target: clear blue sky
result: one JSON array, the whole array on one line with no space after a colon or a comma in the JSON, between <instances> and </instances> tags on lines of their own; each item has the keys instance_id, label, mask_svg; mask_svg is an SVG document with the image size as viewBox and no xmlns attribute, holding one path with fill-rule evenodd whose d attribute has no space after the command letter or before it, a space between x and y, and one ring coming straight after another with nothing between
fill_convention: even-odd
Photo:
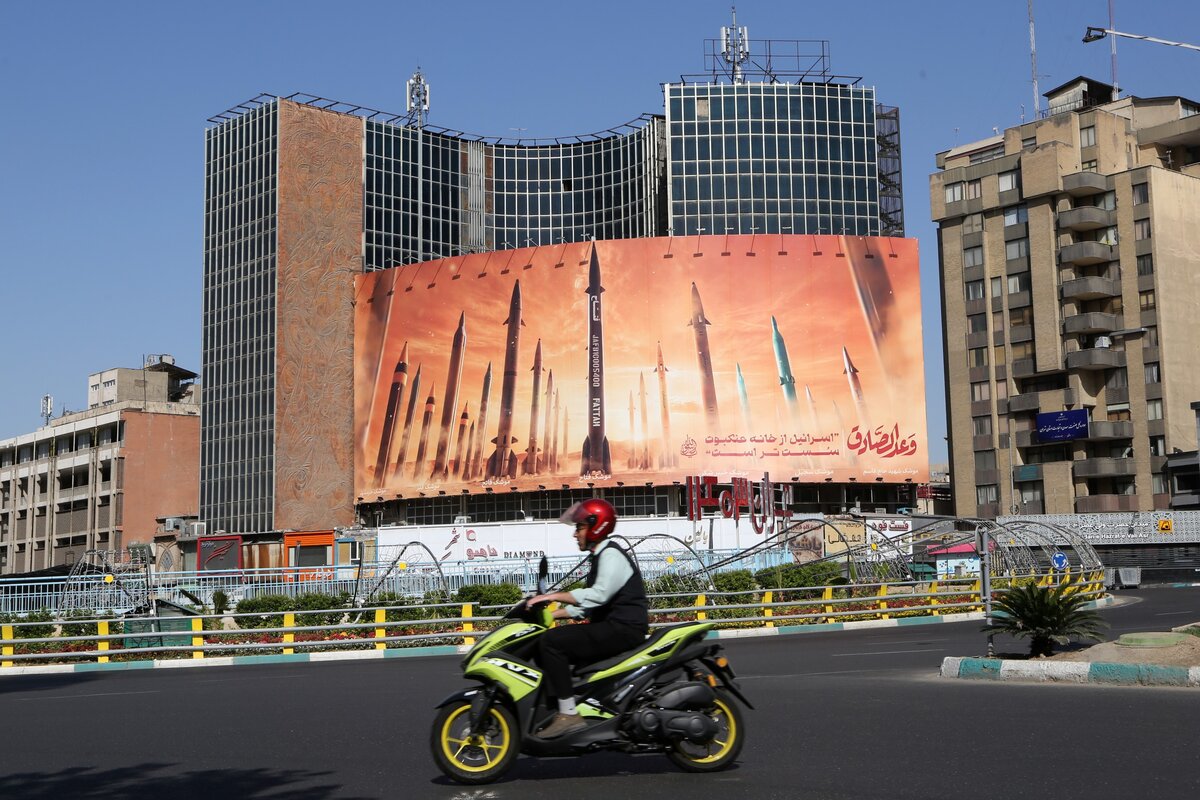
<instances>
[{"instance_id":1,"label":"clear blue sky","mask_svg":"<svg viewBox=\"0 0 1200 800\"><path fill-rule=\"evenodd\" d=\"M39 426L39 398L50 392L59 408L83 409L89 372L138 364L145 353L174 353L180 365L199 371L202 250L203 136L208 117L260 93L303 92L402 113L405 81L419 65L432 85L430 124L482 134L569 135L603 129L663 108L660 83L703 70L703 43L730 20L726 0L566 2L252 2L111 2L8 2L0 8L5 47L0 48L0 287L0 439L28 432ZM1034 113L1025 0L921 0L844 3L739 1L738 19L754 39L828 39L835 73L862 76L883 102L901 107L907 234L920 240L931 461L946 459L936 233L929 219L928 179L936 152L990 135ZM1080 74L1110 79L1109 44L1080 42L1087 25L1107 26L1107 0L1036 0L1040 84L1043 91ZM1128 94L1200 96L1200 52L1120 39L1117 77ZM1116 0L1116 30L1200 43L1200 4L1193 0Z\"/></svg>"}]
</instances>

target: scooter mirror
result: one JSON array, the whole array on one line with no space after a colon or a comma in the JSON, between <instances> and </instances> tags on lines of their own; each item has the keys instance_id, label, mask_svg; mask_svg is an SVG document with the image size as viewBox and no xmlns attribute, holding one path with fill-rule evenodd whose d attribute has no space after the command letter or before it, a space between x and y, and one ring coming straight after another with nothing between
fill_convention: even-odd
<instances>
[{"instance_id":1,"label":"scooter mirror","mask_svg":"<svg viewBox=\"0 0 1200 800\"><path fill-rule=\"evenodd\" d=\"M539 594L545 594L549 588L548 579L549 571L548 566L548 562L545 556L541 556L538 571L538 580L537 585Z\"/></svg>"}]
</instances>

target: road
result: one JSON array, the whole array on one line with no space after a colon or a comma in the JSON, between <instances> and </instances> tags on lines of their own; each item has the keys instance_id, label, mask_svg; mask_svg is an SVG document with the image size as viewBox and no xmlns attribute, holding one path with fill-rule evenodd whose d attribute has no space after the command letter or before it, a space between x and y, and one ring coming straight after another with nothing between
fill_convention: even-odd
<instances>
[{"instance_id":1,"label":"road","mask_svg":"<svg viewBox=\"0 0 1200 800\"><path fill-rule=\"evenodd\" d=\"M747 746L736 768L711 776L684 775L660 757L610 754L544 761L523 758L505 780L485 788L463 788L441 779L428 754L427 733L435 702L461 685L455 657L7 677L0 680L0 798L345 798L404 798L450 800L680 798L820 798L824 800L940 800L944 798L1194 798L1200 796L1196 751L1200 690L1033 685L945 680L935 676L943 656L980 654L984 643L976 622L729 641L727 651L757 709L747 715ZM1131 603L1104 611L1114 635L1135 630L1160 630L1200 619L1200 589L1162 589L1122 593ZM1012 640L997 640L1001 652L1023 649Z\"/></svg>"}]
</instances>

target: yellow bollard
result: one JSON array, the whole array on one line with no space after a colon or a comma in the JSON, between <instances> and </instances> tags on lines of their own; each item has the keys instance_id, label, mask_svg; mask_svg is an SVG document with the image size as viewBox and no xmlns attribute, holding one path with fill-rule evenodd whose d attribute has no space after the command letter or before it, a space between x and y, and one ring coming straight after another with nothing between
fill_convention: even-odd
<instances>
[{"instance_id":1,"label":"yellow bollard","mask_svg":"<svg viewBox=\"0 0 1200 800\"><path fill-rule=\"evenodd\" d=\"M192 648L203 648L205 641L203 634L203 620L198 617L191 618L191 629L193 633L192 644ZM203 659L205 656L203 649L194 649L192 655L193 659Z\"/></svg>"},{"instance_id":2,"label":"yellow bollard","mask_svg":"<svg viewBox=\"0 0 1200 800\"><path fill-rule=\"evenodd\" d=\"M109 636L109 623L105 620L97 622L97 635L103 637ZM109 651L109 641L106 639L101 639L98 644L98 651ZM109 663L109 658L106 654L97 657L97 663Z\"/></svg>"},{"instance_id":3,"label":"yellow bollard","mask_svg":"<svg viewBox=\"0 0 1200 800\"><path fill-rule=\"evenodd\" d=\"M823 599L828 603L824 606L824 610L827 615L833 615L833 605L828 602L833 600L833 586L825 586L823 593ZM826 617L821 620L826 623L831 621L829 617Z\"/></svg>"},{"instance_id":4,"label":"yellow bollard","mask_svg":"<svg viewBox=\"0 0 1200 800\"><path fill-rule=\"evenodd\" d=\"M887 589L886 585L880 585L880 594L877 595L878 601L878 608L885 613L880 614L880 618L884 620L890 619L890 614L886 613L888 605L886 600L887 594Z\"/></svg>"},{"instance_id":5,"label":"yellow bollard","mask_svg":"<svg viewBox=\"0 0 1200 800\"><path fill-rule=\"evenodd\" d=\"M930 584L929 592L933 595L930 599L930 605L937 606L939 601L936 595L938 591L938 583L935 581ZM940 616L940 610L935 607L932 611L932 615L936 616Z\"/></svg>"},{"instance_id":6,"label":"yellow bollard","mask_svg":"<svg viewBox=\"0 0 1200 800\"><path fill-rule=\"evenodd\" d=\"M295 626L295 613L285 613L283 619L283 626L286 628L291 628ZM283 633L283 644L295 643L295 633ZM295 654L295 649L290 647L286 647L282 650L284 654Z\"/></svg>"},{"instance_id":7,"label":"yellow bollard","mask_svg":"<svg viewBox=\"0 0 1200 800\"><path fill-rule=\"evenodd\" d=\"M375 624L382 625L386 620L386 610L381 608L375 610ZM377 627L375 630L375 639L383 639L387 633L383 627ZM379 641L375 645L375 649L380 650L386 649L386 642Z\"/></svg>"},{"instance_id":8,"label":"yellow bollard","mask_svg":"<svg viewBox=\"0 0 1200 800\"><path fill-rule=\"evenodd\" d=\"M10 640L14 639L14 627L11 625L4 625L0 627L0 637L6 640ZM12 656L15 652L12 644L5 644L0 648L0 652L4 656ZM14 662L10 660L6 660L0 663L0 667L12 667Z\"/></svg>"},{"instance_id":9,"label":"yellow bollard","mask_svg":"<svg viewBox=\"0 0 1200 800\"><path fill-rule=\"evenodd\" d=\"M769 617L773 617L773 609L768 605L773 602L773 591L767 591L764 596L763 602L769 606L764 609L764 616ZM769 620L765 623L765 627L770 628L774 628L774 622Z\"/></svg>"},{"instance_id":10,"label":"yellow bollard","mask_svg":"<svg viewBox=\"0 0 1200 800\"><path fill-rule=\"evenodd\" d=\"M701 610L706 606L706 595L702 594L698 594L694 605L698 609L696 615L697 621L702 621L707 619L707 615L705 611Z\"/></svg>"},{"instance_id":11,"label":"yellow bollard","mask_svg":"<svg viewBox=\"0 0 1200 800\"><path fill-rule=\"evenodd\" d=\"M462 606L462 614L463 624L462 629L464 633L469 633L474 631L473 624L470 620L473 615L472 603L464 603ZM465 645L472 646L475 644L475 637L468 636L463 639Z\"/></svg>"}]
</instances>

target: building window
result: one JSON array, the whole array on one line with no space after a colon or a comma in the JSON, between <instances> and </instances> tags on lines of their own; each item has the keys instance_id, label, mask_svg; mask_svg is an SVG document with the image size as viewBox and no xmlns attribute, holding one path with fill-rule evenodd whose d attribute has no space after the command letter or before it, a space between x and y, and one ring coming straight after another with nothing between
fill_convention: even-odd
<instances>
[{"instance_id":1,"label":"building window","mask_svg":"<svg viewBox=\"0 0 1200 800\"><path fill-rule=\"evenodd\" d=\"M977 246L964 249L963 254L964 267L967 268L984 265L983 251L983 247Z\"/></svg>"},{"instance_id":2,"label":"building window","mask_svg":"<svg viewBox=\"0 0 1200 800\"><path fill-rule=\"evenodd\" d=\"M965 299L968 301L984 299L984 283L981 279L974 281L970 281L965 284ZM973 330L970 332L979 332Z\"/></svg>"},{"instance_id":3,"label":"building window","mask_svg":"<svg viewBox=\"0 0 1200 800\"><path fill-rule=\"evenodd\" d=\"M1128 403L1114 403L1106 406L1106 420L1112 422L1131 421L1131 414Z\"/></svg>"},{"instance_id":4,"label":"building window","mask_svg":"<svg viewBox=\"0 0 1200 800\"><path fill-rule=\"evenodd\" d=\"M1164 436L1149 436L1150 455L1155 456L1166 456L1165 438Z\"/></svg>"},{"instance_id":5,"label":"building window","mask_svg":"<svg viewBox=\"0 0 1200 800\"><path fill-rule=\"evenodd\" d=\"M1007 281L1009 294L1015 294L1029 291L1031 287L1031 276L1029 272L1022 272L1008 276Z\"/></svg>"},{"instance_id":6,"label":"building window","mask_svg":"<svg viewBox=\"0 0 1200 800\"><path fill-rule=\"evenodd\" d=\"M968 350L968 366L973 368L976 367L986 367L988 364L988 348L983 347L981 348L972 348Z\"/></svg>"},{"instance_id":7,"label":"building window","mask_svg":"<svg viewBox=\"0 0 1200 800\"><path fill-rule=\"evenodd\" d=\"M1027 326L1032 324L1033 318L1032 308L1027 306L1022 308L1011 310L1009 314L1010 325L1014 327L1019 326Z\"/></svg>"},{"instance_id":8,"label":"building window","mask_svg":"<svg viewBox=\"0 0 1200 800\"><path fill-rule=\"evenodd\" d=\"M1141 183L1132 185L1133 203L1135 205L1139 205L1147 203L1149 199L1148 192L1148 183Z\"/></svg>"},{"instance_id":9,"label":"building window","mask_svg":"<svg viewBox=\"0 0 1200 800\"><path fill-rule=\"evenodd\" d=\"M1155 326L1148 326L1143 338L1143 347L1157 347L1159 343L1157 327Z\"/></svg>"},{"instance_id":10,"label":"building window","mask_svg":"<svg viewBox=\"0 0 1200 800\"><path fill-rule=\"evenodd\" d=\"M1156 308L1156 303L1155 292L1152 290L1139 292L1139 306L1142 311L1151 310Z\"/></svg>"},{"instance_id":11,"label":"building window","mask_svg":"<svg viewBox=\"0 0 1200 800\"><path fill-rule=\"evenodd\" d=\"M1144 364L1145 382L1147 385L1160 383L1160 366L1159 362L1148 362Z\"/></svg>"},{"instance_id":12,"label":"building window","mask_svg":"<svg viewBox=\"0 0 1200 800\"><path fill-rule=\"evenodd\" d=\"M968 333L985 333L987 329L986 314L975 314L968 316ZM978 284L978 296L972 297L968 293L968 299L982 299L983 293L983 281L971 282Z\"/></svg>"},{"instance_id":13,"label":"building window","mask_svg":"<svg viewBox=\"0 0 1200 800\"><path fill-rule=\"evenodd\" d=\"M1007 227L1027 222L1027 209L1023 204L1006 208L1003 213L1004 225Z\"/></svg>"},{"instance_id":14,"label":"building window","mask_svg":"<svg viewBox=\"0 0 1200 800\"><path fill-rule=\"evenodd\" d=\"M973 417L973 431L975 436L984 436L992 434L992 419L989 414L988 416Z\"/></svg>"},{"instance_id":15,"label":"building window","mask_svg":"<svg viewBox=\"0 0 1200 800\"><path fill-rule=\"evenodd\" d=\"M1033 342L1026 341L1012 344L1012 357L1013 361L1025 359L1033 358L1034 354Z\"/></svg>"},{"instance_id":16,"label":"building window","mask_svg":"<svg viewBox=\"0 0 1200 800\"><path fill-rule=\"evenodd\" d=\"M991 396L989 382L977 382L971 384L971 392L972 402L980 402L990 400Z\"/></svg>"},{"instance_id":17,"label":"building window","mask_svg":"<svg viewBox=\"0 0 1200 800\"><path fill-rule=\"evenodd\" d=\"M1006 352L1003 345L999 345L994 348L994 354L993 358L996 365L1002 365L1006 364Z\"/></svg>"},{"instance_id":18,"label":"building window","mask_svg":"<svg viewBox=\"0 0 1200 800\"><path fill-rule=\"evenodd\" d=\"M956 183L947 184L945 188L946 196L946 202L951 203L960 201L964 199L964 184L961 182L954 182Z\"/></svg>"},{"instance_id":19,"label":"building window","mask_svg":"<svg viewBox=\"0 0 1200 800\"><path fill-rule=\"evenodd\" d=\"M962 227L962 234L964 235L982 232L983 226L983 217L982 213L974 213L968 215L963 218Z\"/></svg>"},{"instance_id":20,"label":"building window","mask_svg":"<svg viewBox=\"0 0 1200 800\"><path fill-rule=\"evenodd\" d=\"M1011 171L1003 172L998 174L999 188L1000 192L1015 190L1019 187L1018 173L1015 169Z\"/></svg>"},{"instance_id":21,"label":"building window","mask_svg":"<svg viewBox=\"0 0 1200 800\"><path fill-rule=\"evenodd\" d=\"M977 471L996 470L996 454L994 450L988 450L986 451L980 451L975 453L975 467Z\"/></svg>"},{"instance_id":22,"label":"building window","mask_svg":"<svg viewBox=\"0 0 1200 800\"><path fill-rule=\"evenodd\" d=\"M1152 473L1152 493L1157 494L1164 494L1168 492L1164 478L1164 476L1160 473Z\"/></svg>"},{"instance_id":23,"label":"building window","mask_svg":"<svg viewBox=\"0 0 1200 800\"><path fill-rule=\"evenodd\" d=\"M1093 159L1081 162L1081 171L1088 172L1096 172L1098 168L1097 160Z\"/></svg>"},{"instance_id":24,"label":"building window","mask_svg":"<svg viewBox=\"0 0 1200 800\"><path fill-rule=\"evenodd\" d=\"M977 503L980 505L994 504L998 502L998 486L995 484L977 486Z\"/></svg>"},{"instance_id":25,"label":"building window","mask_svg":"<svg viewBox=\"0 0 1200 800\"><path fill-rule=\"evenodd\" d=\"M1010 261L1026 257L1028 256L1028 239L1024 237L1006 242L1006 259Z\"/></svg>"},{"instance_id":26,"label":"building window","mask_svg":"<svg viewBox=\"0 0 1200 800\"><path fill-rule=\"evenodd\" d=\"M1092 239L1097 242L1113 246L1117 245L1118 241L1118 230L1116 226L1110 226L1110 227L1094 231L1091 235Z\"/></svg>"},{"instance_id":27,"label":"building window","mask_svg":"<svg viewBox=\"0 0 1200 800\"><path fill-rule=\"evenodd\" d=\"M1094 125L1080 128L1080 148L1095 146L1096 142Z\"/></svg>"},{"instance_id":28,"label":"building window","mask_svg":"<svg viewBox=\"0 0 1200 800\"><path fill-rule=\"evenodd\" d=\"M1030 149L1036 146L1036 136L1029 136L1021 139L1021 145L1022 149Z\"/></svg>"},{"instance_id":29,"label":"building window","mask_svg":"<svg viewBox=\"0 0 1200 800\"><path fill-rule=\"evenodd\" d=\"M1116 196L1115 191L1108 191L1091 197L1088 205L1110 211L1115 210L1116 206Z\"/></svg>"},{"instance_id":30,"label":"building window","mask_svg":"<svg viewBox=\"0 0 1200 800\"><path fill-rule=\"evenodd\" d=\"M1007 380L1000 380L994 385L995 395L998 400L1005 400L1008 396L1008 387Z\"/></svg>"},{"instance_id":31,"label":"building window","mask_svg":"<svg viewBox=\"0 0 1200 800\"><path fill-rule=\"evenodd\" d=\"M966 195L966 199L977 199L981 197L981 182L978 178L974 180L967 181L965 185Z\"/></svg>"},{"instance_id":32,"label":"building window","mask_svg":"<svg viewBox=\"0 0 1200 800\"><path fill-rule=\"evenodd\" d=\"M1151 254L1144 254L1136 257L1137 276L1153 275L1153 259Z\"/></svg>"},{"instance_id":33,"label":"building window","mask_svg":"<svg viewBox=\"0 0 1200 800\"><path fill-rule=\"evenodd\" d=\"M998 277L994 277L990 279L991 298L998 298L1002 296L1004 283L1002 278Z\"/></svg>"},{"instance_id":34,"label":"building window","mask_svg":"<svg viewBox=\"0 0 1200 800\"><path fill-rule=\"evenodd\" d=\"M1147 415L1147 421L1160 420L1163 418L1163 413L1162 400L1159 399L1148 400L1146 405Z\"/></svg>"},{"instance_id":35,"label":"building window","mask_svg":"<svg viewBox=\"0 0 1200 800\"><path fill-rule=\"evenodd\" d=\"M1148 239L1151 237L1151 222L1149 218L1145 219L1135 220L1134 225L1134 237L1136 241Z\"/></svg>"},{"instance_id":36,"label":"building window","mask_svg":"<svg viewBox=\"0 0 1200 800\"><path fill-rule=\"evenodd\" d=\"M1116 368L1110 371L1106 379L1106 388L1112 390L1119 390L1128 388L1128 376L1126 368Z\"/></svg>"}]
</instances>

